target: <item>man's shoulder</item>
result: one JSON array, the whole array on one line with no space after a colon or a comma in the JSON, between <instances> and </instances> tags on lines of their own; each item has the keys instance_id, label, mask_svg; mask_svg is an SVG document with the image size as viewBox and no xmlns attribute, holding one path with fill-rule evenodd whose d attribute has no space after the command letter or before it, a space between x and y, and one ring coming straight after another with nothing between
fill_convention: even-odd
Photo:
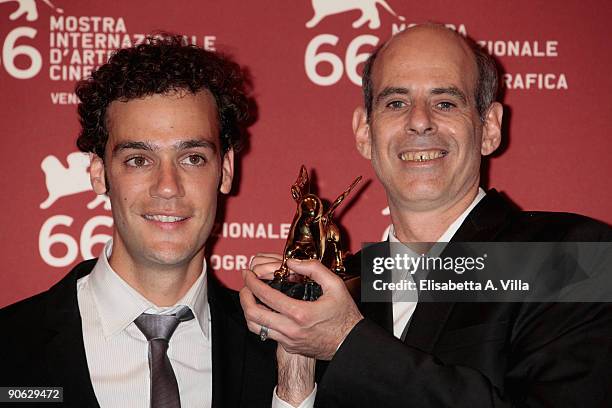
<instances>
[{"instance_id":1,"label":"man's shoulder","mask_svg":"<svg viewBox=\"0 0 612 408\"><path fill-rule=\"evenodd\" d=\"M4 326L4 322L19 323L19 316L36 316L41 314L39 313L43 310L48 294L48 290L22 300L0 309L0 325Z\"/></svg>"},{"instance_id":2,"label":"man's shoulder","mask_svg":"<svg viewBox=\"0 0 612 408\"><path fill-rule=\"evenodd\" d=\"M0 309L0 327L14 326L18 326L23 323L28 327L36 327L35 322L43 317L56 300L69 300L67 299L56 299L59 297L71 292L76 296L76 281L81 277L89 273L95 264L96 258L82 262L76 266L64 277L50 288L42 292L22 300Z\"/></svg>"},{"instance_id":3,"label":"man's shoulder","mask_svg":"<svg viewBox=\"0 0 612 408\"><path fill-rule=\"evenodd\" d=\"M29 367L38 365L33 361L41 358L40 354L44 348L43 346L49 337L46 321L46 316L49 309L49 290L41 293L8 306L0 310L0 325L3 329L3 334L0 338L0 356L5 368L21 373L18 368L21 365ZM3 385L7 385L6 381L15 379L11 376L7 377L9 373L0 373L0 380Z\"/></svg>"},{"instance_id":4,"label":"man's shoulder","mask_svg":"<svg viewBox=\"0 0 612 408\"><path fill-rule=\"evenodd\" d=\"M564 212L530 211L521 210L505 193L490 189L486 195L470 213L453 238L456 242L521 241L527 242L594 241L612 241L612 230L610 226L604 223L582 215Z\"/></svg>"},{"instance_id":5,"label":"man's shoulder","mask_svg":"<svg viewBox=\"0 0 612 408\"><path fill-rule=\"evenodd\" d=\"M95 260L80 263L62 279L46 291L15 303L0 310L0 325L3 329L3 334L0 338L0 360L6 370L0 370L0 384L48 384L54 379L46 376L45 366L48 355L48 347L59 332L67 330L77 329L80 322L76 290L76 283L79 277L85 276L93 267Z\"/></svg>"},{"instance_id":6,"label":"man's shoulder","mask_svg":"<svg viewBox=\"0 0 612 408\"><path fill-rule=\"evenodd\" d=\"M504 235L515 235L519 237L523 236L525 241L531 240L556 242L559 241L584 241L603 242L612 241L612 228L605 223L583 215L573 213L559 212L533 211L517 211L511 215Z\"/></svg>"}]
</instances>

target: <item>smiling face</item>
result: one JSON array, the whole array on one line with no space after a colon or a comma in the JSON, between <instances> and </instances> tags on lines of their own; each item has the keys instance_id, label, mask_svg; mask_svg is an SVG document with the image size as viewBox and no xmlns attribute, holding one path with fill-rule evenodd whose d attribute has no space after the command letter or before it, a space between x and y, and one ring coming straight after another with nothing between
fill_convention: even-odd
<instances>
[{"instance_id":1,"label":"smiling face","mask_svg":"<svg viewBox=\"0 0 612 408\"><path fill-rule=\"evenodd\" d=\"M499 144L502 107L495 102L487 112L483 123L476 109L475 92L478 70L471 50L452 33L438 27L418 27L409 30L393 39L380 52L372 70L373 94L372 114L368 121L364 110L360 108L355 113L353 123L358 148L364 157L371 159L374 170L385 188L391 207L420 211L450 208L468 197L474 197L478 188L481 156L492 153Z\"/></svg>"},{"instance_id":2,"label":"smiling face","mask_svg":"<svg viewBox=\"0 0 612 408\"><path fill-rule=\"evenodd\" d=\"M214 223L218 190L226 194L230 190L233 172L233 154L231 150L221 155L217 109L213 97L206 91L195 94L179 92L162 95L158 94L125 102L115 101L107 109L107 119L109 137L106 145L104 162L96 156L92 159L91 174L94 190L99 194L107 191L111 201L114 221L113 246L111 265L118 273L146 268L191 267L201 270L204 246Z\"/></svg>"}]
</instances>

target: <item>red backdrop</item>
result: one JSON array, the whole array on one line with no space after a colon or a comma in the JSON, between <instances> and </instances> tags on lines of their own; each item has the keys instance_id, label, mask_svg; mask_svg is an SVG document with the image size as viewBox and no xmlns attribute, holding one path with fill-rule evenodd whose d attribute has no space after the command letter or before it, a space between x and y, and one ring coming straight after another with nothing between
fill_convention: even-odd
<instances>
[{"instance_id":1,"label":"red backdrop","mask_svg":"<svg viewBox=\"0 0 612 408\"><path fill-rule=\"evenodd\" d=\"M361 242L378 240L389 222L384 194L367 162L355 151L350 123L352 111L362 100L358 83L363 60L375 45L409 24L430 20L446 23L482 42L501 60L504 69L506 138L502 152L490 161L487 184L505 192L522 208L579 212L610 223L612 219L611 143L607 123L612 111L609 41L610 4L606 1L476 1L459 2L387 0L388 11L382 1L309 0L250 2L234 0L169 2L160 0L134 1L0 0L0 54L1 116L0 186L5 198L0 218L2 235L0 285L0 307L47 288L80 260L96 255L111 232L110 212L88 187L87 163L74 151L78 127L74 83L106 58L110 48L140 41L143 34L162 29L186 34L200 46L228 52L251 70L260 116L252 131L250 147L241 158L239 184L228 201L210 263L225 283L238 288L241 279L236 271L254 252L281 250L294 207L288 191L302 162L315 171L320 194L331 200L358 174L372 180L340 219L350 233L350 249L357 250Z\"/></svg>"}]
</instances>

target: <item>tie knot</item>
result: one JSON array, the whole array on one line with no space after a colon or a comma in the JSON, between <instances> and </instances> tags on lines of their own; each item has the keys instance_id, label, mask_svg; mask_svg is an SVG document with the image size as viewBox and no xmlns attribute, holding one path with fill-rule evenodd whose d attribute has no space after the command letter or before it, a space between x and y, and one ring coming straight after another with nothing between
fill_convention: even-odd
<instances>
[{"instance_id":1,"label":"tie knot","mask_svg":"<svg viewBox=\"0 0 612 408\"><path fill-rule=\"evenodd\" d=\"M148 341L155 340L162 340L169 341L172 335L180 322L190 320L195 317L189 307L184 306L174 314L170 315L142 314L133 322L145 336Z\"/></svg>"}]
</instances>

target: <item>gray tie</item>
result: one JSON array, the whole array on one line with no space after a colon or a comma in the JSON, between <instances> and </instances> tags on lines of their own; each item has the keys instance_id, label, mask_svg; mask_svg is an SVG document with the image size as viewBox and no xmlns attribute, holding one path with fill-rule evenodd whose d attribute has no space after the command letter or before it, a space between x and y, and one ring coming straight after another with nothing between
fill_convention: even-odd
<instances>
[{"instance_id":1,"label":"gray tie","mask_svg":"<svg viewBox=\"0 0 612 408\"><path fill-rule=\"evenodd\" d=\"M177 381L167 354L170 338L180 322L189 320L195 318L192 312L187 306L183 306L175 315L165 315L143 314L138 317L134 322L139 329L145 336L149 343L149 363L151 384L150 391L151 398L150 403L150 408L180 408L180 398Z\"/></svg>"}]
</instances>

